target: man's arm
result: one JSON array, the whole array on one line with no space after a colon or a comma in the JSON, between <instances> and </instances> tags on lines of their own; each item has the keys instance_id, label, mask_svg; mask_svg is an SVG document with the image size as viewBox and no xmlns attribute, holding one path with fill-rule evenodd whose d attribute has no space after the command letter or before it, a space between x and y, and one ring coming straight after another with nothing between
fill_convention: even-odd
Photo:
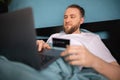
<instances>
[{"instance_id":1,"label":"man's arm","mask_svg":"<svg viewBox=\"0 0 120 80\"><path fill-rule=\"evenodd\" d=\"M114 62L108 63L98 58L96 58L96 62L94 63L92 67L97 71L103 75L107 77L111 80L120 80L120 65L116 62Z\"/></svg>"},{"instance_id":2,"label":"man's arm","mask_svg":"<svg viewBox=\"0 0 120 80\"><path fill-rule=\"evenodd\" d=\"M111 80L120 80L120 64L119 66L117 62L115 62L109 63L94 55L84 46L68 46L66 50L65 51L61 53L61 56L65 57L65 59L69 64L74 65L86 67L90 67L94 69L98 72L106 77Z\"/></svg>"}]
</instances>

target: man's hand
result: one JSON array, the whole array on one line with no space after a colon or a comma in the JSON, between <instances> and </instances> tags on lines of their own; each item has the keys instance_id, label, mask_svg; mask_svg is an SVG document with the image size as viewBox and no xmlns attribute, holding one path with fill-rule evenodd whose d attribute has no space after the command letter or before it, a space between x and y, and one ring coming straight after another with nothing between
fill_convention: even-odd
<instances>
[{"instance_id":1,"label":"man's hand","mask_svg":"<svg viewBox=\"0 0 120 80\"><path fill-rule=\"evenodd\" d=\"M36 42L38 47L38 51L42 51L44 49L50 49L52 47L48 46L50 45L46 43L42 40L37 40Z\"/></svg>"},{"instance_id":2,"label":"man's hand","mask_svg":"<svg viewBox=\"0 0 120 80\"><path fill-rule=\"evenodd\" d=\"M82 46L68 46L66 50L65 51L61 53L61 56L65 57L65 60L68 61L69 64L74 65L88 67L93 67L93 66L96 61L95 60L99 57L97 57L90 52L85 46L81 45Z\"/></svg>"},{"instance_id":3,"label":"man's hand","mask_svg":"<svg viewBox=\"0 0 120 80\"><path fill-rule=\"evenodd\" d=\"M114 61L109 63L92 54L85 46L81 45L82 46L68 46L66 50L65 51L61 53L61 56L65 57L65 59L69 64L74 65L86 67L90 67L94 69L98 72L105 76L110 80L120 80L120 76L119 75L120 71L120 67L117 62Z\"/></svg>"}]
</instances>

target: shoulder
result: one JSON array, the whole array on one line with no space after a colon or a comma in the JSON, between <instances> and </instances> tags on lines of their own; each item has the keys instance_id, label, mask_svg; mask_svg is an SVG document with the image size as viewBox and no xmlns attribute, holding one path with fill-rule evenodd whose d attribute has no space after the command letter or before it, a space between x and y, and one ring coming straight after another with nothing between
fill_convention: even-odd
<instances>
[{"instance_id":1,"label":"shoulder","mask_svg":"<svg viewBox=\"0 0 120 80\"><path fill-rule=\"evenodd\" d=\"M87 38L96 39L100 39L100 36L98 34L91 32L82 32L82 35Z\"/></svg>"}]
</instances>

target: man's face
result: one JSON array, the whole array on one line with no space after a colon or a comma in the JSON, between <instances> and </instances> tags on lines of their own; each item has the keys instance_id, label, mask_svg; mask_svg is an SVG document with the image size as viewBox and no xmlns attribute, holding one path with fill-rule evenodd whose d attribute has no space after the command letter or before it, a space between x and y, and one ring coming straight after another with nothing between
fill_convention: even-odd
<instances>
[{"instance_id":1,"label":"man's face","mask_svg":"<svg viewBox=\"0 0 120 80\"><path fill-rule=\"evenodd\" d=\"M80 32L79 29L80 25L82 24L84 20L82 16L81 18L81 14L77 8L69 8L65 11L64 18L64 30L66 34L79 33Z\"/></svg>"}]
</instances>

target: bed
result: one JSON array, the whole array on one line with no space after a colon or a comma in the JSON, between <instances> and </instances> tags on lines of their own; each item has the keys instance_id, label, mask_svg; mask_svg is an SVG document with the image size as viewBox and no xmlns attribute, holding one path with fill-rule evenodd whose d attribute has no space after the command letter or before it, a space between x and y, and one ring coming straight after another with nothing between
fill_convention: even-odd
<instances>
[{"instance_id":1,"label":"bed","mask_svg":"<svg viewBox=\"0 0 120 80\"><path fill-rule=\"evenodd\" d=\"M119 35L120 33L119 28L120 30L119 26L120 28L120 19L115 19L117 20L110 20L95 22L91 22L82 24L81 28L84 29L88 30L99 35L104 43L108 48L111 52L114 57L115 57L119 64L120 64L120 48L119 50L120 46L120 41L119 43L120 39L120 35ZM55 33L58 32L62 31L63 29L62 30L62 25L57 25L59 26L51 26L43 28L38 28L36 29L37 39L42 39L46 41L50 35Z\"/></svg>"},{"instance_id":2,"label":"bed","mask_svg":"<svg viewBox=\"0 0 120 80\"><path fill-rule=\"evenodd\" d=\"M84 68L80 71L78 67L74 66L70 66L69 64L65 64L67 63L62 59L61 58L59 59L47 68L41 71L37 70L37 71L31 67L22 63L17 62L13 62L9 60L3 56L0 56L0 80L109 80L102 75L98 73L92 69L88 68ZM99 35L101 35L100 36L102 40L109 49L114 57L115 57L119 64L120 62L120 52L119 47L120 49L120 42L119 44L120 38L119 32L120 20L110 20L108 21L95 22L85 23L81 26L82 30L88 30ZM58 25L60 26L53 26L42 28L38 28L36 29L37 39L44 39L42 40L46 41L50 35L55 33L58 32L62 31L62 25Z\"/></svg>"}]
</instances>

